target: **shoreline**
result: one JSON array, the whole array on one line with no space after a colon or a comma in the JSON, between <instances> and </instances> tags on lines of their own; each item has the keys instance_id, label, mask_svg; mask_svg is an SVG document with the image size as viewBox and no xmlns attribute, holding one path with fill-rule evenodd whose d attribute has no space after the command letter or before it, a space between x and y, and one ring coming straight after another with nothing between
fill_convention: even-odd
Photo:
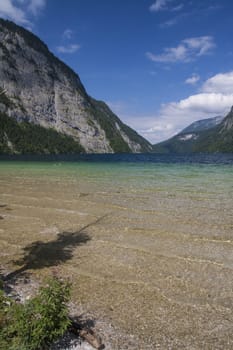
<instances>
[{"instance_id":1,"label":"shoreline","mask_svg":"<svg viewBox=\"0 0 233 350\"><path fill-rule=\"evenodd\" d=\"M102 346L98 347L94 346L86 340L79 336L74 334L70 331L66 331L63 336L58 338L49 348L51 350L84 350L103 349L108 350L119 349L117 344L120 338L122 343L120 345L122 349L126 349L133 350L138 349L138 340L137 343L133 336L128 336L118 329L114 328L110 321L106 319L102 319L92 312L81 305L75 305L72 300L68 303L69 311L69 315L72 320L76 320L80 326L92 332L94 331L95 337ZM41 284L40 282L33 279L31 275L21 276L19 275L16 279L8 280L5 277L13 271L4 271L4 267L1 267L1 272L5 272L1 276L3 283L3 289L6 295L19 303L23 303L35 295Z\"/></svg>"}]
</instances>

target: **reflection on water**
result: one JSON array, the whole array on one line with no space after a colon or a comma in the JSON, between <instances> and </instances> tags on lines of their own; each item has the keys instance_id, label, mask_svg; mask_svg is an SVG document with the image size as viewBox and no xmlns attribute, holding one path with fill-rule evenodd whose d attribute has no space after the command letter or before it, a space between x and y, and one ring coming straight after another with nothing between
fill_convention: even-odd
<instances>
[{"instance_id":1,"label":"reflection on water","mask_svg":"<svg viewBox=\"0 0 233 350\"><path fill-rule=\"evenodd\" d=\"M233 343L233 280L232 276L233 262L233 166L229 164L222 165L204 164L173 164L146 162L128 163L86 162L66 163L58 161L53 163L11 162L1 162L0 167L0 213L1 217L0 240L2 249L1 264L10 270L14 270L13 260L22 260L25 247L32 246L39 241L47 247L58 239L63 232L78 232L86 227L85 233L90 239L86 244L72 248L72 257L60 265L60 273L71 278L74 289L74 299L101 315L110 318L111 322L127 332L140 338L139 349L233 349Z\"/></svg>"}]
</instances>

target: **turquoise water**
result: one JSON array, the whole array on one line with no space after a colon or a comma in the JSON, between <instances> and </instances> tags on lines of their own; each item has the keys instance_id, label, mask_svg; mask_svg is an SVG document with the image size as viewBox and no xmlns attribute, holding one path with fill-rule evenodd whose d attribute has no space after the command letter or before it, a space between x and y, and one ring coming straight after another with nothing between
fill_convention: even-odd
<instances>
[{"instance_id":1,"label":"turquoise water","mask_svg":"<svg viewBox=\"0 0 233 350\"><path fill-rule=\"evenodd\" d=\"M232 194L233 180L233 164L224 165L206 164L155 163L137 162L61 162L32 162L2 161L0 164L0 175L4 176L31 176L58 179L66 181L78 181L85 180L86 182L106 187L125 188L126 191L130 190L135 191L160 191L164 190L171 191L180 191L198 193L196 192L217 193L221 196L224 194L227 196Z\"/></svg>"}]
</instances>

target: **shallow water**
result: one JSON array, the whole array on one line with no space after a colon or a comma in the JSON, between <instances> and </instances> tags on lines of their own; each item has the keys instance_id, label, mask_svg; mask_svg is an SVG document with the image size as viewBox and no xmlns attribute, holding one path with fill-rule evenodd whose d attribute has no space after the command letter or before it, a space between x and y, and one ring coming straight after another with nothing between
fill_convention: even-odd
<instances>
[{"instance_id":1,"label":"shallow water","mask_svg":"<svg viewBox=\"0 0 233 350\"><path fill-rule=\"evenodd\" d=\"M73 299L89 310L95 310L99 317L107 317L113 325L138 338L137 349L233 349L233 275L233 164L231 156L221 162L221 157L206 161L190 158L172 162L161 158L157 161L127 157L118 159L86 159L73 162L64 162L59 159L53 162L5 161L0 162L0 220L1 265L10 272L19 268L13 261L23 257L32 260L27 266L30 272L40 277L56 266L60 274L69 277L73 284ZM29 255L29 244L39 241L36 247ZM86 236L81 243L74 237L81 234ZM113 349L125 349L118 343Z\"/></svg>"}]
</instances>

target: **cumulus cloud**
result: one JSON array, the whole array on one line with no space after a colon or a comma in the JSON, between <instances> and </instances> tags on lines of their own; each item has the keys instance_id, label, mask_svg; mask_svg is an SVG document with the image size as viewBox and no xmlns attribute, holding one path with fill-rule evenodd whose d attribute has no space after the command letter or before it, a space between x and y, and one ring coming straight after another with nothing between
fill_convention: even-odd
<instances>
[{"instance_id":1,"label":"cumulus cloud","mask_svg":"<svg viewBox=\"0 0 233 350\"><path fill-rule=\"evenodd\" d=\"M200 76L197 74L193 74L193 75L185 80L186 85L187 84L194 85L200 80Z\"/></svg>"},{"instance_id":2,"label":"cumulus cloud","mask_svg":"<svg viewBox=\"0 0 233 350\"><path fill-rule=\"evenodd\" d=\"M150 124L152 124L152 126L147 129L145 128L138 129L139 133L153 144L159 143L161 141L166 140L172 137L175 133L174 125L165 120L161 120L163 119L157 121L155 125L154 121L153 123L154 117L150 117Z\"/></svg>"},{"instance_id":3,"label":"cumulus cloud","mask_svg":"<svg viewBox=\"0 0 233 350\"><path fill-rule=\"evenodd\" d=\"M124 115L123 111L117 111L123 120L151 142L156 143L167 139L173 136L190 124L195 121L206 118L218 116L218 115L225 116L228 112L233 104L233 71L217 74L205 81L198 93L192 95L179 101L175 101L161 105L159 111L153 115L141 116Z\"/></svg>"},{"instance_id":4,"label":"cumulus cloud","mask_svg":"<svg viewBox=\"0 0 233 350\"><path fill-rule=\"evenodd\" d=\"M157 114L149 118L149 122L146 126L142 120L141 126L136 130L153 143L156 143L169 138L173 136L179 132L194 121L219 115L225 116L233 104L233 94L226 95L219 93L200 93L179 101L177 102L173 102L163 105Z\"/></svg>"},{"instance_id":5,"label":"cumulus cloud","mask_svg":"<svg viewBox=\"0 0 233 350\"><path fill-rule=\"evenodd\" d=\"M199 37L188 38L183 40L175 47L165 48L162 54L154 54L150 52L147 52L146 55L151 61L156 62L166 63L183 62L189 62L199 57L210 53L212 49L216 46L214 42L214 38L211 36L203 36Z\"/></svg>"},{"instance_id":6,"label":"cumulus cloud","mask_svg":"<svg viewBox=\"0 0 233 350\"><path fill-rule=\"evenodd\" d=\"M58 46L56 47L58 48L56 48L59 53L66 53L70 54L74 53L79 50L81 46L77 44L68 44L70 45L62 46L64 45Z\"/></svg>"},{"instance_id":7,"label":"cumulus cloud","mask_svg":"<svg viewBox=\"0 0 233 350\"><path fill-rule=\"evenodd\" d=\"M226 73L221 73L214 76L207 80L203 85L201 91L209 93L214 93L212 92L227 94L232 94L233 92L233 71Z\"/></svg>"},{"instance_id":8,"label":"cumulus cloud","mask_svg":"<svg viewBox=\"0 0 233 350\"><path fill-rule=\"evenodd\" d=\"M233 94L225 95L221 93L200 93L198 94L192 95L185 99L183 99L178 102L172 102L162 106L161 115L167 115L174 116L174 115L178 116L183 117L187 115L192 118L197 116L201 117L205 117L207 115L217 114L221 114L223 111L227 111L233 103Z\"/></svg>"},{"instance_id":9,"label":"cumulus cloud","mask_svg":"<svg viewBox=\"0 0 233 350\"><path fill-rule=\"evenodd\" d=\"M46 0L14 0L16 1L10 0L1 0L0 3L0 17L2 17L13 21L19 24L28 25L26 26L31 26L31 20L29 19L30 15L37 16L40 12L46 5Z\"/></svg>"}]
</instances>

